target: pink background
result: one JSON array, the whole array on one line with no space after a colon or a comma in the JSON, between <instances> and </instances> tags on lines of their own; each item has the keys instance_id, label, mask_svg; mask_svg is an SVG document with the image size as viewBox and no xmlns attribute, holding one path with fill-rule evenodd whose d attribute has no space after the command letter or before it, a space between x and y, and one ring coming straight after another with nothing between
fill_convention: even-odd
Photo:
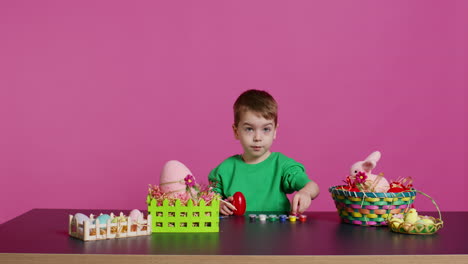
<instances>
[{"instance_id":1,"label":"pink background","mask_svg":"<svg viewBox=\"0 0 468 264\"><path fill-rule=\"evenodd\" d=\"M253 88L270 91L280 104L278 137L272 148L303 162L309 174L321 187L321 194L313 203L309 210L335 211L328 187L340 184L352 163L362 159L376 149L382 152L382 158L374 172L384 172L387 177L414 176L416 187L432 196L444 211L468 211L464 193L467 186L468 114L468 1L458 1L134 1L11 1L0 1L0 224L33 208L146 209L145 200L148 183L157 184L162 164L171 159L180 160L190 168L200 182L205 183L208 172L225 158L242 151L231 131L233 102L242 91ZM415 205L421 210L436 210L429 200L420 196Z\"/></svg>"}]
</instances>

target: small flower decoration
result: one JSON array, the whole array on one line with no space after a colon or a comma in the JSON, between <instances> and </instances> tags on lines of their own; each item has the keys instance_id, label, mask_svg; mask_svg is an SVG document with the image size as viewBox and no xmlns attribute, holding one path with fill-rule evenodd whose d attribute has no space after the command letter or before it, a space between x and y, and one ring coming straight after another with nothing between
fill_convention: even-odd
<instances>
[{"instance_id":1,"label":"small flower decoration","mask_svg":"<svg viewBox=\"0 0 468 264\"><path fill-rule=\"evenodd\" d=\"M367 177L367 175L363 172L358 172L355 177L356 177L356 181L359 183L364 183L366 181Z\"/></svg>"},{"instance_id":2,"label":"small flower decoration","mask_svg":"<svg viewBox=\"0 0 468 264\"><path fill-rule=\"evenodd\" d=\"M195 180L194 176L193 176L189 174L184 178L185 183L187 187L194 187L196 183Z\"/></svg>"}]
</instances>

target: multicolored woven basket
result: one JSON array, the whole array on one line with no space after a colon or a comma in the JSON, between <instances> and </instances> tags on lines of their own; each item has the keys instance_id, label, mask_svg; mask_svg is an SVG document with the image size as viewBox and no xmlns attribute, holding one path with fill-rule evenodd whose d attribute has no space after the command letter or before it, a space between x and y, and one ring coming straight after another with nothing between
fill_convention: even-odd
<instances>
[{"instance_id":1,"label":"multicolored woven basket","mask_svg":"<svg viewBox=\"0 0 468 264\"><path fill-rule=\"evenodd\" d=\"M414 190L396 193L385 193L363 192L353 192L337 188L342 186L335 186L328 189L331 194L338 212L343 222L363 226L387 226L387 219L390 214L396 214L401 213L413 203L417 192Z\"/></svg>"}]
</instances>

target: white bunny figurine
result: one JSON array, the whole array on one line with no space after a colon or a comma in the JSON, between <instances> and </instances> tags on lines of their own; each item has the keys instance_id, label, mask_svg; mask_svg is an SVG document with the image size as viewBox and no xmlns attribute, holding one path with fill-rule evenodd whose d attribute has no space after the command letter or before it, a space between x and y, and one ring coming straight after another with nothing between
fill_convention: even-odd
<instances>
[{"instance_id":1,"label":"white bunny figurine","mask_svg":"<svg viewBox=\"0 0 468 264\"><path fill-rule=\"evenodd\" d=\"M381 157L381 153L379 151L375 151L368 156L365 160L357 162L351 166L350 173L351 177L355 177L358 172L364 172L367 176L366 185L370 191L375 192L386 192L390 188L389 183L382 175L375 175L371 173L376 166Z\"/></svg>"}]
</instances>

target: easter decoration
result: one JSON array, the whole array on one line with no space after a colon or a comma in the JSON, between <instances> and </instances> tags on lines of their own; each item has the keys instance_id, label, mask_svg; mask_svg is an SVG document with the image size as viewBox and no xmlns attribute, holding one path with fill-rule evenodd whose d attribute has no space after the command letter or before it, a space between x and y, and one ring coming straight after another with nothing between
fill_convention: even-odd
<instances>
[{"instance_id":1,"label":"easter decoration","mask_svg":"<svg viewBox=\"0 0 468 264\"><path fill-rule=\"evenodd\" d=\"M443 223L441 213L439 208L433 199L428 195L420 191L416 191L420 194L424 195L430 199L437 209L439 214L439 218L437 218L430 216L419 215L416 209L412 208L402 213L396 214L389 216L388 224L391 231L399 233L421 235L430 235L435 233L443 227Z\"/></svg>"},{"instance_id":2,"label":"easter decoration","mask_svg":"<svg viewBox=\"0 0 468 264\"><path fill-rule=\"evenodd\" d=\"M176 160L172 160L165 163L160 175L159 185L151 185L150 183L147 197L148 213L152 218L151 224L153 233L172 232L219 232L219 208L220 196L213 191L213 187L197 184L195 178L189 169L182 163Z\"/></svg>"},{"instance_id":3,"label":"easter decoration","mask_svg":"<svg viewBox=\"0 0 468 264\"><path fill-rule=\"evenodd\" d=\"M379 151L375 151L368 156L365 160L356 162L351 166L350 171L350 176L348 176L346 180L349 185L342 188L350 188L347 190L354 191L377 192L385 192L389 189L390 183L383 177L383 173L377 174L379 175L372 174L372 171L376 166L381 157L381 153Z\"/></svg>"},{"instance_id":4,"label":"easter decoration","mask_svg":"<svg viewBox=\"0 0 468 264\"><path fill-rule=\"evenodd\" d=\"M95 218L93 214L89 216L81 213L77 213L74 215L69 215L69 235L84 241L90 241L111 239L132 237L149 235L152 233L151 228L151 217L149 214L145 220L144 214L137 209L131 211L129 216L124 215L121 211L118 217L112 213L108 214L101 214Z\"/></svg>"},{"instance_id":5,"label":"easter decoration","mask_svg":"<svg viewBox=\"0 0 468 264\"><path fill-rule=\"evenodd\" d=\"M233 200L232 205L234 205L235 206L237 210L234 210L233 214L236 215L240 216L244 215L244 214L246 210L246 200L244 196L241 192L235 192L233 196Z\"/></svg>"},{"instance_id":6,"label":"easter decoration","mask_svg":"<svg viewBox=\"0 0 468 264\"><path fill-rule=\"evenodd\" d=\"M381 157L380 151L375 151L366 158L353 164L350 169L350 175L345 178L346 185L335 186L328 188L331 194L340 217L343 222L363 226L387 226L388 222L387 220L390 215L399 214L408 208L414 201L417 192L412 187L412 179L408 177L389 183L382 173L376 174L372 173Z\"/></svg>"}]
</instances>

